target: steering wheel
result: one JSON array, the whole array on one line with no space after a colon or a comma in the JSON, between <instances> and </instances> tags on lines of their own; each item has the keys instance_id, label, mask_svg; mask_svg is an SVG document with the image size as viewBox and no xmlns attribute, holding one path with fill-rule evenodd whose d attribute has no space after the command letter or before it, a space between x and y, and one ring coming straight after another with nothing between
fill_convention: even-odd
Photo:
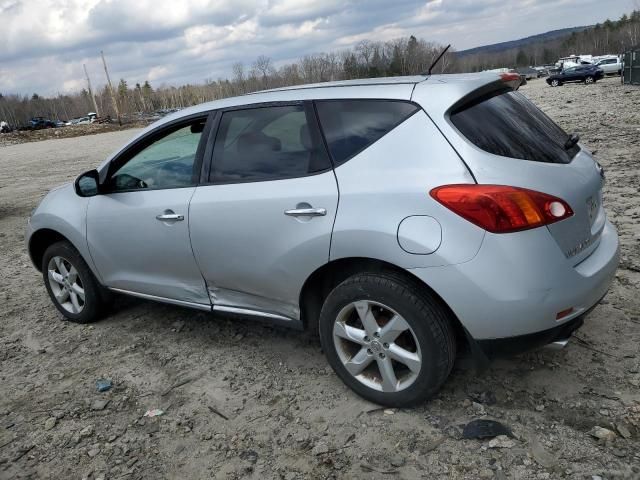
<instances>
[{"instance_id":1,"label":"steering wheel","mask_svg":"<svg viewBox=\"0 0 640 480\"><path fill-rule=\"evenodd\" d=\"M114 187L115 185L116 190L120 190L139 189L148 188L148 186L144 180L138 178L128 174L125 173L117 175L113 178Z\"/></svg>"}]
</instances>

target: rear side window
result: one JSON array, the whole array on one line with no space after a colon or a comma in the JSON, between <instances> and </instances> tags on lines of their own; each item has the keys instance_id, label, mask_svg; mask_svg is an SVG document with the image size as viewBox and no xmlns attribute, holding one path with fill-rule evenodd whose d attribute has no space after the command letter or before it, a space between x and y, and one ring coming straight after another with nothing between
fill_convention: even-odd
<instances>
[{"instance_id":1,"label":"rear side window","mask_svg":"<svg viewBox=\"0 0 640 480\"><path fill-rule=\"evenodd\" d=\"M216 183L255 181L262 181L298 177L326 170L332 166L323 146L313 118L302 105L253 108L245 110L226 111L222 116L215 143L213 157L213 166L209 180ZM309 115L313 121L309 122Z\"/></svg>"},{"instance_id":2,"label":"rear side window","mask_svg":"<svg viewBox=\"0 0 640 480\"><path fill-rule=\"evenodd\" d=\"M521 93L510 91L476 101L451 114L451 121L460 132L470 141L483 150L493 154L512 158L549 163L569 163L580 149L578 144L566 151L564 147L569 135L556 124Z\"/></svg>"},{"instance_id":3,"label":"rear side window","mask_svg":"<svg viewBox=\"0 0 640 480\"><path fill-rule=\"evenodd\" d=\"M340 165L375 142L418 110L417 106L411 103L403 101L379 100L331 100L315 102L322 128L331 154L336 166Z\"/></svg>"}]
</instances>

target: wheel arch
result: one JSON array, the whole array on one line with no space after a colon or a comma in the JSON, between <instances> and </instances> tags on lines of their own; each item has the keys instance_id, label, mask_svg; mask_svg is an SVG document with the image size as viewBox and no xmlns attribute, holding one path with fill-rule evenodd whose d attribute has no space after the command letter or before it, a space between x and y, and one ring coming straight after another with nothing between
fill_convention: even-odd
<instances>
[{"instance_id":1,"label":"wheel arch","mask_svg":"<svg viewBox=\"0 0 640 480\"><path fill-rule=\"evenodd\" d=\"M28 252L32 262L38 271L42 271L42 260L45 252L48 247L53 244L60 241L66 241L72 245L79 253L79 249L65 236L56 230L48 228L41 228L33 233L29 239L28 248Z\"/></svg>"},{"instance_id":2,"label":"wheel arch","mask_svg":"<svg viewBox=\"0 0 640 480\"><path fill-rule=\"evenodd\" d=\"M304 329L316 334L318 330L318 322L322 306L326 298L333 288L354 274L365 272L380 272L389 271L399 274L418 287L426 289L440 302L441 306L447 310L452 321L457 341L463 346L467 346L469 339L464 327L450 307L435 290L421 279L406 270L391 263L373 258L361 257L348 257L331 261L315 270L307 279L302 287L299 299L302 323Z\"/></svg>"}]
</instances>

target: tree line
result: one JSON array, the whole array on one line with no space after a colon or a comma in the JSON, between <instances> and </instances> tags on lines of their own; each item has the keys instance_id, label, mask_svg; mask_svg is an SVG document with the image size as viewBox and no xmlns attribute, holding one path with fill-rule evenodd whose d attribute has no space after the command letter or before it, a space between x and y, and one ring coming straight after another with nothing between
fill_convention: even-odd
<instances>
[{"instance_id":1,"label":"tree line","mask_svg":"<svg viewBox=\"0 0 640 480\"><path fill-rule=\"evenodd\" d=\"M572 55L590 54L592 55L621 54L628 49L635 47L640 47L640 10L636 9L629 14L625 14L617 21L609 20L559 38L544 39L522 46L506 49L500 52L478 52L467 55L461 54L457 60L457 68L462 72L472 72L505 67L512 68L553 64L560 58Z\"/></svg>"},{"instance_id":2,"label":"tree line","mask_svg":"<svg viewBox=\"0 0 640 480\"><path fill-rule=\"evenodd\" d=\"M413 35L384 42L363 40L350 49L305 55L295 62L277 66L271 58L262 55L250 64L239 62L233 64L230 78L207 79L201 84L153 87L148 81L131 85L122 78L113 92L124 120L135 120L140 112L147 113L165 109L181 108L204 102L260 90L310 83L372 77L424 74L445 46L441 44L417 38ZM505 67L510 68L554 63L558 58L572 54L618 54L630 47L640 44L640 10L634 10L631 14L622 16L617 22L610 20L560 38L539 41L498 52L482 51L466 55L458 55L453 48L446 53L435 69L434 73L474 72L488 69ZM23 124L36 115L58 120L66 120L85 115L94 108L89 92L84 89L77 93L45 98L35 93L31 96L0 95L0 118L15 126ZM99 116L115 116L109 89L105 86L94 92Z\"/></svg>"}]
</instances>

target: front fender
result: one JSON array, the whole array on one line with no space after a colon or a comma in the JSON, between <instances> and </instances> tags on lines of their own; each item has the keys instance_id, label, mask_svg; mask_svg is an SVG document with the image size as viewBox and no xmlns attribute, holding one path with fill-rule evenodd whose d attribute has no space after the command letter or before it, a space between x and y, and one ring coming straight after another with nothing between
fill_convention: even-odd
<instances>
[{"instance_id":1,"label":"front fender","mask_svg":"<svg viewBox=\"0 0 640 480\"><path fill-rule=\"evenodd\" d=\"M101 282L100 276L91 257L86 237L86 222L87 210L90 199L79 197L75 192L72 184L67 184L49 192L34 211L28 222L25 238L25 242L31 257L32 241L43 230L53 231L64 237L77 249L96 277ZM34 265L39 269L41 265Z\"/></svg>"}]
</instances>

